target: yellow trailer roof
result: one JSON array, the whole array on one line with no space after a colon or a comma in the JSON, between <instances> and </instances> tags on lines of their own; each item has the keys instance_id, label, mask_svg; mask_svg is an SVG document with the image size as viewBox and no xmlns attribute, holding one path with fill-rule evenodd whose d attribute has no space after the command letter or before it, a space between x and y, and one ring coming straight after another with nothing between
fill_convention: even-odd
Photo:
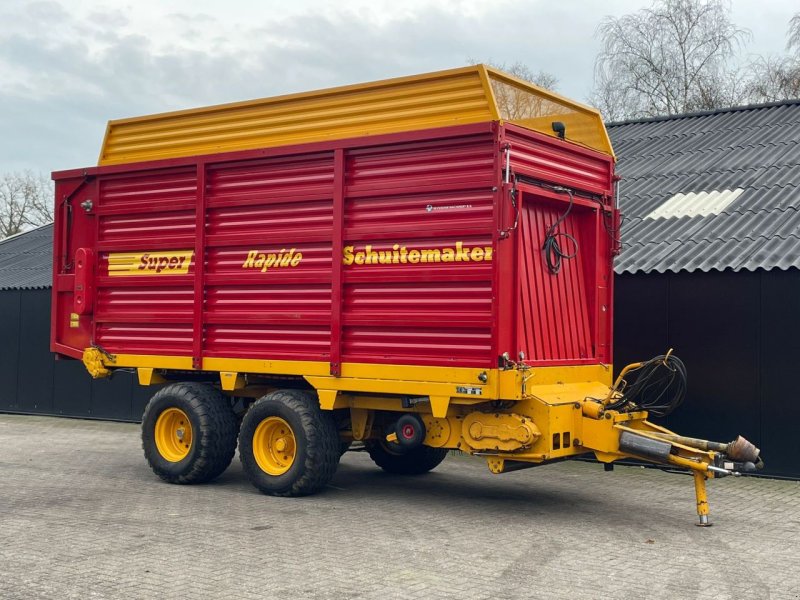
<instances>
[{"instance_id":1,"label":"yellow trailer roof","mask_svg":"<svg viewBox=\"0 0 800 600\"><path fill-rule=\"evenodd\" d=\"M484 65L474 65L463 68L315 91L145 116L109 121L99 159L99 165L107 165L271 147L491 121L506 121L553 136L552 121L562 121L566 127L566 139L613 156L609 139L598 111Z\"/></svg>"}]
</instances>

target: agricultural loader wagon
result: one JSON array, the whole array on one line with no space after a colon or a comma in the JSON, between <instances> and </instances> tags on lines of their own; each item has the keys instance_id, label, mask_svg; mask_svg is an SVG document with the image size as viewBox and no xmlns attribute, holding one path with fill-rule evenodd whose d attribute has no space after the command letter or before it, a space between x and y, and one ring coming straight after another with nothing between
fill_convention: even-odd
<instances>
[{"instance_id":1,"label":"agricultural loader wagon","mask_svg":"<svg viewBox=\"0 0 800 600\"><path fill-rule=\"evenodd\" d=\"M414 475L434 469L452 448L484 459L495 474L592 453L603 464L631 457L693 472L700 523L708 524L705 480L757 467L758 450L741 437L728 445L681 437L647 420L648 414L664 415L682 400L685 384L683 365L671 353L624 369L615 382L612 375L612 260L619 247L613 151L598 112L483 65L360 85L109 122L98 166L55 173L56 197L51 350L83 361L94 378L135 370L141 385L163 384L146 406L141 430L145 455L154 472L166 481L185 484L208 481L225 471L238 447L245 475L264 493L286 497L314 493L331 481L342 453L355 441L386 471Z\"/></svg>"}]
</instances>

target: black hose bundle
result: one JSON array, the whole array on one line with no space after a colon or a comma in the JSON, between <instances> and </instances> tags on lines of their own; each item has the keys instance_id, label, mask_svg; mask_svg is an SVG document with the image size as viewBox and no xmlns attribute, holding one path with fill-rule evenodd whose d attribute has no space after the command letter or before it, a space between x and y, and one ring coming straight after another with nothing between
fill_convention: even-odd
<instances>
[{"instance_id":1,"label":"black hose bundle","mask_svg":"<svg viewBox=\"0 0 800 600\"><path fill-rule=\"evenodd\" d=\"M632 381L628 381L626 374L625 387L619 390L621 397L613 403L607 405L606 409L617 410L628 412L635 410L647 410L652 416L663 417L671 413L683 403L687 388L687 374L685 365L678 357L670 354L658 356L643 363L637 368L629 371L636 376Z\"/></svg>"},{"instance_id":2,"label":"black hose bundle","mask_svg":"<svg viewBox=\"0 0 800 600\"><path fill-rule=\"evenodd\" d=\"M572 191L566 188L554 187L554 191L564 192L568 194L569 198L569 203L566 210L548 229L545 235L545 240L542 248L548 269L553 274L557 274L561 268L562 260L566 260L574 258L578 253L578 243L574 236L567 233L558 231L559 227L566 219L569 215L573 207L574 201L574 196ZM572 245L573 251L569 253L563 251L559 241L560 237L565 239Z\"/></svg>"}]
</instances>

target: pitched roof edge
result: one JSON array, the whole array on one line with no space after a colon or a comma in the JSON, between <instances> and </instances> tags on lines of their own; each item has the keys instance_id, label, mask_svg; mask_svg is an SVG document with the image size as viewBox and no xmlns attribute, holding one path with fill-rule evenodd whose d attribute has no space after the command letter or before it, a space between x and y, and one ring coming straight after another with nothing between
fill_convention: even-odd
<instances>
[{"instance_id":1,"label":"pitched roof edge","mask_svg":"<svg viewBox=\"0 0 800 600\"><path fill-rule=\"evenodd\" d=\"M638 124L658 122L715 115L750 110L765 109L783 106L800 105L800 98L778 101L734 106L716 109L650 117L606 122L605 125L607 128L633 124Z\"/></svg>"},{"instance_id":2,"label":"pitched roof edge","mask_svg":"<svg viewBox=\"0 0 800 600\"><path fill-rule=\"evenodd\" d=\"M19 291L45 290L52 289L52 284L32 284L34 285L6 286L0 286L0 292Z\"/></svg>"},{"instance_id":3,"label":"pitched roof edge","mask_svg":"<svg viewBox=\"0 0 800 600\"><path fill-rule=\"evenodd\" d=\"M743 264L736 267L726 266L721 268L718 266L709 266L677 267L673 265L666 267L656 267L648 269L637 265L629 266L621 268L614 267L614 276L620 276L626 275L633 276L648 276L653 274L666 275L690 274L699 273L739 273L744 271L753 273L778 271L787 272L793 271L800 272L800 265L796 264L782 264L776 263L770 266Z\"/></svg>"},{"instance_id":4,"label":"pitched roof edge","mask_svg":"<svg viewBox=\"0 0 800 600\"><path fill-rule=\"evenodd\" d=\"M22 231L2 239L0 239L0 245L10 242L18 238L41 230L50 227L54 227L52 222L34 228L29 230Z\"/></svg>"}]
</instances>

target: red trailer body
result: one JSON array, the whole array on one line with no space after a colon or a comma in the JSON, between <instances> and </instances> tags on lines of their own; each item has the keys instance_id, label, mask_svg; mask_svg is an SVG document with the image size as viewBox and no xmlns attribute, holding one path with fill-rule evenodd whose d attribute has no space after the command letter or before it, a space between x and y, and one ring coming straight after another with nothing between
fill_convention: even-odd
<instances>
[{"instance_id":1,"label":"red trailer body","mask_svg":"<svg viewBox=\"0 0 800 600\"><path fill-rule=\"evenodd\" d=\"M612 157L509 124L485 123L424 131L55 173L58 203L54 270L53 351L78 358L92 345L112 354L190 357L196 369L206 357L325 362L333 375L346 363L497 368L503 352L516 359L522 351L532 366L599 364L611 362L613 165ZM574 190L571 211L558 230L575 238L577 254L555 275L549 272L542 251L546 231L567 210L571 199L558 186Z\"/></svg>"},{"instance_id":2,"label":"red trailer body","mask_svg":"<svg viewBox=\"0 0 800 600\"><path fill-rule=\"evenodd\" d=\"M84 362L93 377L107 376L119 369L135 369L141 384L168 383L150 399L142 419L143 448L151 468L165 480L178 483L209 481L226 469L237 448L246 474L258 489L272 495L301 495L321 490L333 476L343 449L358 441L386 471L416 475L433 469L454 448L486 458L490 471L500 473L591 452L605 463L632 456L694 472L700 523L708 523L704 479L755 467L759 451L743 440L727 445L681 437L647 421L647 407L663 415L680 403L685 385L683 364L669 354L627 367L612 386L612 258L619 248L613 152L598 112L482 65L462 69L334 89L110 122L98 167L57 173L52 316L52 351ZM677 393L650 394L654 381L676 382ZM512 124L498 97L518 102ZM630 386L628 373L641 374Z\"/></svg>"}]
</instances>

